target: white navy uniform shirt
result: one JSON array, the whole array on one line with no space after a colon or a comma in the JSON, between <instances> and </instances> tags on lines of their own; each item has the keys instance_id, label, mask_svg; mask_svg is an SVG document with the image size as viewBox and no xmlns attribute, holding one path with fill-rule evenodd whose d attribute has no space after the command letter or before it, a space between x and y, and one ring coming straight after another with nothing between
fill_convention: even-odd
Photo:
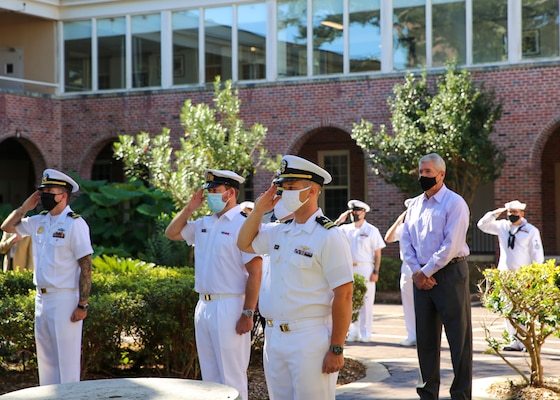
<instances>
[{"instance_id":1,"label":"white navy uniform shirt","mask_svg":"<svg viewBox=\"0 0 560 400\"><path fill-rule=\"evenodd\" d=\"M343 232L338 228L326 229L316 221L316 216L323 216L322 212L319 208L304 224L291 223L270 225L265 229L261 229L252 243L253 250L258 254L269 254L270 260L270 309L270 316L267 308L267 317L282 320L296 320L304 318L324 317L330 314L334 288L353 281L352 259L348 240Z\"/></svg>"},{"instance_id":2,"label":"white navy uniform shirt","mask_svg":"<svg viewBox=\"0 0 560 400\"><path fill-rule=\"evenodd\" d=\"M91 243L89 227L82 217L72 218L72 209L68 206L58 215L52 217L50 213L23 218L20 224L16 225L16 230L21 236L32 236L32 249L35 268L34 273L34 284L41 288L78 289L79 282L80 268L77 260L94 252Z\"/></svg>"},{"instance_id":3,"label":"white navy uniform shirt","mask_svg":"<svg viewBox=\"0 0 560 400\"><path fill-rule=\"evenodd\" d=\"M237 240L239 231L246 218L242 215L239 204L219 217L215 214L205 216L194 221L189 221L181 231L181 235L189 245L194 244L195 268L195 291L204 294L245 294L248 275L245 264L250 262L257 255L241 252L237 246Z\"/></svg>"},{"instance_id":4,"label":"white navy uniform shirt","mask_svg":"<svg viewBox=\"0 0 560 400\"><path fill-rule=\"evenodd\" d=\"M386 247L386 245L377 227L374 226L366 221L365 220L361 227L357 229L356 228L354 223L343 225L340 227L347 235L350 241L351 247L351 252L354 263L374 263L374 256L376 250Z\"/></svg>"},{"instance_id":5,"label":"white navy uniform shirt","mask_svg":"<svg viewBox=\"0 0 560 400\"><path fill-rule=\"evenodd\" d=\"M477 225L480 230L488 234L497 235L498 239L500 252L498 265L498 269L517 271L521 266L533 264L531 262L544 263L544 253L540 233L538 229L523 218L521 224L517 225L512 225L510 221L505 219L496 220L495 212L489 211L478 221ZM514 249L508 247L509 232L515 235Z\"/></svg>"}]
</instances>

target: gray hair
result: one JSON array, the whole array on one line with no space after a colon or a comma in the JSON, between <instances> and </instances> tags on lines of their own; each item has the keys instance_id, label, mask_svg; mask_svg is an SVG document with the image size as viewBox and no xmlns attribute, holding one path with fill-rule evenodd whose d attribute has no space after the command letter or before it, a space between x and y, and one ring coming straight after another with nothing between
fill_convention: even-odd
<instances>
[{"instance_id":1,"label":"gray hair","mask_svg":"<svg viewBox=\"0 0 560 400\"><path fill-rule=\"evenodd\" d=\"M446 172L446 166L445 162L441 156L439 154L435 153L431 153L422 157L419 161L419 167L424 162L433 162L437 170L441 172L442 171Z\"/></svg>"}]
</instances>

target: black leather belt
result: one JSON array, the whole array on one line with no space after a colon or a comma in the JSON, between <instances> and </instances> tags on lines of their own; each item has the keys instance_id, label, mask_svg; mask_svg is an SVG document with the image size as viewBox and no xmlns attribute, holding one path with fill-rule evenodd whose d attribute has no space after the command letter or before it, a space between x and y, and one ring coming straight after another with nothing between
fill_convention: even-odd
<instances>
[{"instance_id":1,"label":"black leather belt","mask_svg":"<svg viewBox=\"0 0 560 400\"><path fill-rule=\"evenodd\" d=\"M450 260L450 262L446 265L450 265L458 263L465 260L467 258L464 256L460 256L462 257L456 257Z\"/></svg>"}]
</instances>

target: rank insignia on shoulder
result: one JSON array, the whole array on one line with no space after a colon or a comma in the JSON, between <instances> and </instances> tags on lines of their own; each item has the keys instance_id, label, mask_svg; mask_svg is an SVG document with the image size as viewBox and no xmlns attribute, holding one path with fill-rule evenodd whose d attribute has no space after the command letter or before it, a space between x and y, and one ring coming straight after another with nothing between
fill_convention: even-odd
<instances>
[{"instance_id":1,"label":"rank insignia on shoulder","mask_svg":"<svg viewBox=\"0 0 560 400\"><path fill-rule=\"evenodd\" d=\"M77 219L81 217L81 215L74 212L70 212L66 215L72 217L73 219Z\"/></svg>"},{"instance_id":2,"label":"rank insignia on shoulder","mask_svg":"<svg viewBox=\"0 0 560 400\"><path fill-rule=\"evenodd\" d=\"M317 216L316 219L317 223L318 223L326 229L330 229L336 226L336 224L328 218L325 216Z\"/></svg>"}]
</instances>

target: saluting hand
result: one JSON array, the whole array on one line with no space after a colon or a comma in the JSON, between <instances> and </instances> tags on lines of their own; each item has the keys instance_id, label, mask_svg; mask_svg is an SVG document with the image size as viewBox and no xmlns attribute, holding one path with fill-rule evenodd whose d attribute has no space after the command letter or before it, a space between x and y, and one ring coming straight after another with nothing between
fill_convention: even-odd
<instances>
[{"instance_id":1,"label":"saluting hand","mask_svg":"<svg viewBox=\"0 0 560 400\"><path fill-rule=\"evenodd\" d=\"M193 212L199 208L200 208L205 199L204 195L204 191L203 189L199 189L192 197L187 206L188 209L192 212Z\"/></svg>"},{"instance_id":2,"label":"saluting hand","mask_svg":"<svg viewBox=\"0 0 560 400\"><path fill-rule=\"evenodd\" d=\"M280 201L281 197L275 195L278 189L276 185L272 184L267 191L261 194L255 201L253 212L257 211L260 213L264 214L273 210L277 202Z\"/></svg>"}]
</instances>

